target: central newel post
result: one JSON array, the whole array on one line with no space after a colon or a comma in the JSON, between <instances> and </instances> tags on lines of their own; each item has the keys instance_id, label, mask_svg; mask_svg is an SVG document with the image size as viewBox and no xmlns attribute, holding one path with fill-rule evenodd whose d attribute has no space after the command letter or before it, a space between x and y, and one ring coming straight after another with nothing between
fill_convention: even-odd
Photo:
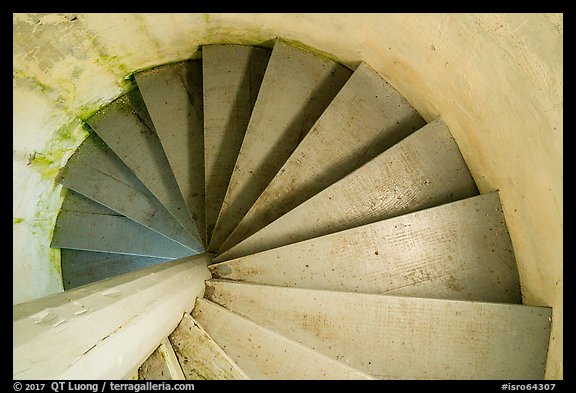
<instances>
[{"instance_id":1,"label":"central newel post","mask_svg":"<svg viewBox=\"0 0 576 393\"><path fill-rule=\"evenodd\" d=\"M172 261L31 301L13 306L13 379L129 379L134 371L178 325L184 313L192 311L197 297L203 297L206 280L212 278L207 267L213 254L206 253Z\"/></svg>"}]
</instances>

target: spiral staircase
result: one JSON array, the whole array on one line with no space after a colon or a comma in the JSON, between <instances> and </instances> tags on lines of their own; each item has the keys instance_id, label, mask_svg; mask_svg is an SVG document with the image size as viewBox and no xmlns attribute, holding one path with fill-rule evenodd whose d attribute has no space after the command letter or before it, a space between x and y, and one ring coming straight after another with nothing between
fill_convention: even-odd
<instances>
[{"instance_id":1,"label":"spiral staircase","mask_svg":"<svg viewBox=\"0 0 576 393\"><path fill-rule=\"evenodd\" d=\"M86 121L92 130L56 178L68 190L54 229L52 247L61 249L64 288L72 291L99 280L192 256L209 255L211 278L205 282L204 295L139 368L134 377L141 379L543 379L550 333L551 308L523 305L516 262L497 191L480 194L454 139L441 118L427 123L404 98L364 62L354 70L278 38L272 49L240 45L203 45L201 59L157 66L134 75L137 88L113 101Z\"/></svg>"}]
</instances>

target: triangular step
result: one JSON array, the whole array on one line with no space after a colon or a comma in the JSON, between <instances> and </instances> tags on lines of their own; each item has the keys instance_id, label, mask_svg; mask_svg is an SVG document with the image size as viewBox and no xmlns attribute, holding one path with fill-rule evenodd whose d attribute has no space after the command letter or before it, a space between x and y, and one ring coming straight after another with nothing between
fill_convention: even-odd
<instances>
[{"instance_id":1,"label":"triangular step","mask_svg":"<svg viewBox=\"0 0 576 393\"><path fill-rule=\"evenodd\" d=\"M214 278L278 286L419 297L511 303L521 303L519 280L512 245L504 219L497 191L339 232L209 266Z\"/></svg>"},{"instance_id":2,"label":"triangular step","mask_svg":"<svg viewBox=\"0 0 576 393\"><path fill-rule=\"evenodd\" d=\"M238 243L367 162L426 124L424 120L412 106L378 74L362 62L344 86L261 195L243 218L222 247L225 250Z\"/></svg>"},{"instance_id":3,"label":"triangular step","mask_svg":"<svg viewBox=\"0 0 576 393\"><path fill-rule=\"evenodd\" d=\"M340 90L353 72L333 61L277 40L274 46L244 138L208 250L219 250L223 243L285 162L296 147Z\"/></svg>"},{"instance_id":4,"label":"triangular step","mask_svg":"<svg viewBox=\"0 0 576 393\"><path fill-rule=\"evenodd\" d=\"M61 249L61 264L62 278L64 290L68 290L121 274L146 268L161 263L168 261L168 259L130 255L87 251L67 249Z\"/></svg>"},{"instance_id":5,"label":"triangular step","mask_svg":"<svg viewBox=\"0 0 576 393\"><path fill-rule=\"evenodd\" d=\"M50 247L56 248L65 248L79 250L122 254L169 259L181 258L196 253L190 249L173 240L127 218L102 205L71 190L67 190L66 194L56 221Z\"/></svg>"},{"instance_id":6,"label":"triangular step","mask_svg":"<svg viewBox=\"0 0 576 393\"><path fill-rule=\"evenodd\" d=\"M207 285L205 294L206 298L263 326L355 368L384 379L543 379L550 331L551 309L546 307L429 299L290 288L210 280Z\"/></svg>"},{"instance_id":7,"label":"triangular step","mask_svg":"<svg viewBox=\"0 0 576 393\"><path fill-rule=\"evenodd\" d=\"M175 179L158 137L132 109L127 102L129 98L124 95L107 106L89 118L87 122L98 135L148 189L178 221L186 230L196 238L201 239Z\"/></svg>"},{"instance_id":8,"label":"triangular step","mask_svg":"<svg viewBox=\"0 0 576 393\"><path fill-rule=\"evenodd\" d=\"M438 119L423 127L375 158L230 249L217 257L215 263L343 230L477 195L478 191L455 141L444 123Z\"/></svg>"},{"instance_id":9,"label":"triangular step","mask_svg":"<svg viewBox=\"0 0 576 393\"><path fill-rule=\"evenodd\" d=\"M158 347L146 360L139 368L138 373L138 380L182 380L186 379L182 369L171 344L168 339L164 339Z\"/></svg>"},{"instance_id":10,"label":"triangular step","mask_svg":"<svg viewBox=\"0 0 576 393\"><path fill-rule=\"evenodd\" d=\"M236 380L249 379L247 375L238 366L195 321L189 314L184 314L183 318L175 330L170 334L169 339L175 352L181 367L187 380Z\"/></svg>"},{"instance_id":11,"label":"triangular step","mask_svg":"<svg viewBox=\"0 0 576 393\"><path fill-rule=\"evenodd\" d=\"M190 234L186 232L182 226L150 192L120 159L95 133L91 133L83 142L61 170L56 179L59 183L125 216L134 221L162 234L195 251L202 252L203 248L202 244Z\"/></svg>"},{"instance_id":12,"label":"triangular step","mask_svg":"<svg viewBox=\"0 0 576 393\"><path fill-rule=\"evenodd\" d=\"M339 362L257 324L207 300L198 298L192 316L215 341L242 369L252 379L371 379L373 378Z\"/></svg>"},{"instance_id":13,"label":"triangular step","mask_svg":"<svg viewBox=\"0 0 576 393\"><path fill-rule=\"evenodd\" d=\"M163 148L184 199L195 223L202 240L205 243L204 174L203 100L202 83L202 66L200 61L193 60L162 66L137 73L134 76Z\"/></svg>"},{"instance_id":14,"label":"triangular step","mask_svg":"<svg viewBox=\"0 0 576 393\"><path fill-rule=\"evenodd\" d=\"M205 198L207 239L209 243L234 167L270 56L270 49L239 45L204 45L202 51L204 122L205 176Z\"/></svg>"}]
</instances>

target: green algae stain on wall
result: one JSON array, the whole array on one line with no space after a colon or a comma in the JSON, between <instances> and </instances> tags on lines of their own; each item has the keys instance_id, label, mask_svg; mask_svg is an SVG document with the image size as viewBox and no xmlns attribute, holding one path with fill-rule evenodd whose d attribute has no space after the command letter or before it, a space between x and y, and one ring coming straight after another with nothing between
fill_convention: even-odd
<instances>
[{"instance_id":1,"label":"green algae stain on wall","mask_svg":"<svg viewBox=\"0 0 576 393\"><path fill-rule=\"evenodd\" d=\"M38 254L42 259L49 261L51 271L61 281L62 275L61 268L60 249L51 248L50 246L56 221L63 199L62 186L54 181L60 169L65 165L67 160L88 135L88 131L84 122L78 118L74 119L56 130L47 146L41 151L37 151L32 154L28 164L30 168L39 173L40 177L39 189L45 189L38 196L33 216L29 223L32 235L38 239Z\"/></svg>"}]
</instances>

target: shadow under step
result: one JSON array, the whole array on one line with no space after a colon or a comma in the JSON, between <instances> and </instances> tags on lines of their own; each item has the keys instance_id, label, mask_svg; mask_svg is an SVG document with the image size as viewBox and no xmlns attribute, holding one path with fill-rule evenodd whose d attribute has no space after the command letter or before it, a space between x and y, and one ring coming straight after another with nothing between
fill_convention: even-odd
<instances>
[{"instance_id":1,"label":"shadow under step","mask_svg":"<svg viewBox=\"0 0 576 393\"><path fill-rule=\"evenodd\" d=\"M209 266L214 278L278 286L445 299L511 303L521 303L520 283L512 246L497 192L492 192L389 219L269 250Z\"/></svg>"},{"instance_id":2,"label":"shadow under step","mask_svg":"<svg viewBox=\"0 0 576 393\"><path fill-rule=\"evenodd\" d=\"M91 133L78 148L58 174L57 181L64 186L73 190L113 210L130 219L172 239L196 252L203 252L203 246L199 240L186 231L183 227L150 192L121 160L95 133Z\"/></svg>"},{"instance_id":3,"label":"shadow under step","mask_svg":"<svg viewBox=\"0 0 576 393\"><path fill-rule=\"evenodd\" d=\"M378 74L364 63L361 63L347 82L317 121L237 226L221 248L225 250L238 243L383 152L426 124L424 120L412 106Z\"/></svg>"},{"instance_id":4,"label":"shadow under step","mask_svg":"<svg viewBox=\"0 0 576 393\"><path fill-rule=\"evenodd\" d=\"M170 259L108 253L66 249L61 249L61 267L63 284L64 290L68 290L118 275L146 268L164 262L169 261Z\"/></svg>"},{"instance_id":5,"label":"shadow under step","mask_svg":"<svg viewBox=\"0 0 576 393\"><path fill-rule=\"evenodd\" d=\"M408 213L470 197L478 194L477 187L457 146L448 129L440 118L423 127L392 147L311 198L235 246L217 256L213 262L219 262L282 246Z\"/></svg>"},{"instance_id":6,"label":"shadow under step","mask_svg":"<svg viewBox=\"0 0 576 393\"><path fill-rule=\"evenodd\" d=\"M252 379L311 379L315 380L324 379L332 380L343 379L374 379L369 376L297 342L257 324L212 302L198 298L192 316L214 340L241 368Z\"/></svg>"},{"instance_id":7,"label":"shadow under step","mask_svg":"<svg viewBox=\"0 0 576 393\"><path fill-rule=\"evenodd\" d=\"M50 247L55 248L70 249L99 252L125 254L129 255L167 259L175 259L195 254L196 252L169 238L121 215L102 205L71 190L66 190L66 194L56 221Z\"/></svg>"},{"instance_id":8,"label":"shadow under step","mask_svg":"<svg viewBox=\"0 0 576 393\"><path fill-rule=\"evenodd\" d=\"M331 60L298 48L279 39L275 42L244 137L213 233L208 250L217 251L291 154L302 139L341 89L352 73L349 69Z\"/></svg>"},{"instance_id":9,"label":"shadow under step","mask_svg":"<svg viewBox=\"0 0 576 393\"><path fill-rule=\"evenodd\" d=\"M214 280L208 280L204 297L260 325L364 372L382 379L543 379L550 331L551 308L545 307L391 296L279 287ZM242 330L235 330L236 336L243 336Z\"/></svg>"},{"instance_id":10,"label":"shadow under step","mask_svg":"<svg viewBox=\"0 0 576 393\"><path fill-rule=\"evenodd\" d=\"M205 197L207 241L209 243L235 165L270 56L271 50L252 46L236 45L203 45L202 51L204 121L205 175Z\"/></svg>"},{"instance_id":11,"label":"shadow under step","mask_svg":"<svg viewBox=\"0 0 576 393\"><path fill-rule=\"evenodd\" d=\"M205 211L204 201L205 187L203 113L202 68L201 62L197 60L192 60L161 66L134 74L136 82L145 104L182 195L195 223L203 244L206 244Z\"/></svg>"}]
</instances>

